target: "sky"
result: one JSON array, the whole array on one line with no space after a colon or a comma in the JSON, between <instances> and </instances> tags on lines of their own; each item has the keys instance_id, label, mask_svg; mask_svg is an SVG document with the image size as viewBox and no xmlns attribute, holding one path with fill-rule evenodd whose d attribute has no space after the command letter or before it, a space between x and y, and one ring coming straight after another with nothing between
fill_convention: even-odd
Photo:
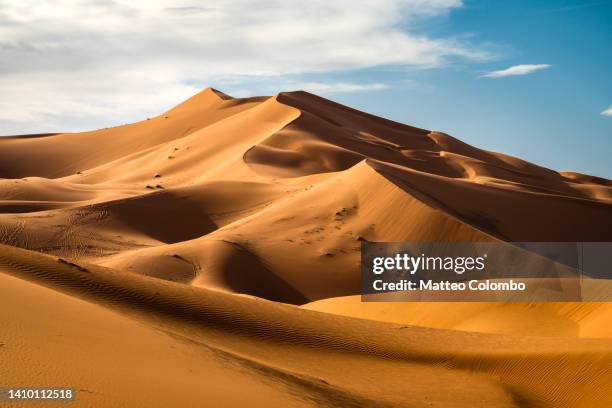
<instances>
[{"instance_id":1,"label":"sky","mask_svg":"<svg viewBox=\"0 0 612 408\"><path fill-rule=\"evenodd\" d=\"M361 110L415 126L445 132L478 147L510 154L556 170L580 172L612 178L612 0L483 1L477 0L339 0L331 1L259 0L181 1L157 0L102 0L41 2L26 0L0 0L0 135L88 130L137 121L163 112L209 85L233 96L272 95L282 91L303 89Z\"/></svg>"}]
</instances>

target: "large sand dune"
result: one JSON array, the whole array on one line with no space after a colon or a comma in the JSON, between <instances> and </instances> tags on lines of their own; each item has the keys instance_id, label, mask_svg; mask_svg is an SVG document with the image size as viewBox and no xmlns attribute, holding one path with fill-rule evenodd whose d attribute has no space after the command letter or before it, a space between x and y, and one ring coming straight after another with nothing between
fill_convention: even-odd
<instances>
[{"instance_id":1,"label":"large sand dune","mask_svg":"<svg viewBox=\"0 0 612 408\"><path fill-rule=\"evenodd\" d=\"M0 245L0 303L4 330L0 333L0 385L75 385L81 406L479 406L606 407L612 405L612 307L607 303L494 304L490 303L359 303L359 253L361 241L612 241L612 181L591 176L553 171L510 156L478 149L443 133L419 129L360 112L305 92L282 93L274 97L236 99L209 88L165 113L133 124L89 132L0 138Z\"/></svg>"}]
</instances>

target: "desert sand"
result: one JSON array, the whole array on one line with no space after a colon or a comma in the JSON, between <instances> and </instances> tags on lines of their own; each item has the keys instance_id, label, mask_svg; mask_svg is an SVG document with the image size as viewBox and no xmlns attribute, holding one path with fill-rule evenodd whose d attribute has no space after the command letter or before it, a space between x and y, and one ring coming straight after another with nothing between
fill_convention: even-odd
<instances>
[{"instance_id":1,"label":"desert sand","mask_svg":"<svg viewBox=\"0 0 612 408\"><path fill-rule=\"evenodd\" d=\"M237 99L209 88L167 112L133 124L87 132L0 137L0 386L73 386L77 391L76 407L317 406L366 407L612 407L612 303L361 303L359 293L359 254L361 241L492 241L612 241L612 181L577 173L557 172L507 155L478 149L443 133L421 129L373 116L305 92L286 92L275 96Z\"/></svg>"}]
</instances>

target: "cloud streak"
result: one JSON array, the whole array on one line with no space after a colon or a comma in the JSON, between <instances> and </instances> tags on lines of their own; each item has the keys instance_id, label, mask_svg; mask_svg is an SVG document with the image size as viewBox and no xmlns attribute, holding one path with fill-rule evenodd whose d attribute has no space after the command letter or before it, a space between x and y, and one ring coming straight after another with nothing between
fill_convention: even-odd
<instances>
[{"instance_id":1,"label":"cloud streak","mask_svg":"<svg viewBox=\"0 0 612 408\"><path fill-rule=\"evenodd\" d=\"M517 65L501 70L489 72L485 74L481 75L481 77L488 78L499 78L511 76L517 76L530 74L542 70L547 69L552 66L548 64L523 64L521 65Z\"/></svg>"},{"instance_id":2,"label":"cloud streak","mask_svg":"<svg viewBox=\"0 0 612 408\"><path fill-rule=\"evenodd\" d=\"M0 1L0 134L81 129L137 120L162 111L208 85L215 85L239 77L246 89L270 78L309 83L306 78L329 73L382 67L411 68L438 68L458 59L472 61L486 60L492 56L455 38L437 38L418 32L424 20L443 16L462 5L461 0L368 0L357 2L350 0L326 1L220 0L209 6L202 6L192 2L163 0L132 1L122 0L61 0L47 4L29 0ZM381 89L381 84L354 84L352 80L331 86L314 81L311 88L331 92L352 92Z\"/></svg>"},{"instance_id":3,"label":"cloud streak","mask_svg":"<svg viewBox=\"0 0 612 408\"><path fill-rule=\"evenodd\" d=\"M380 91L389 88L389 84L379 83L361 83L339 82L288 82L284 88L293 90L298 89L308 91L314 93L332 94L337 93L359 92Z\"/></svg>"},{"instance_id":4,"label":"cloud streak","mask_svg":"<svg viewBox=\"0 0 612 408\"><path fill-rule=\"evenodd\" d=\"M609 117L612 117L612 105L600 113L601 115Z\"/></svg>"}]
</instances>

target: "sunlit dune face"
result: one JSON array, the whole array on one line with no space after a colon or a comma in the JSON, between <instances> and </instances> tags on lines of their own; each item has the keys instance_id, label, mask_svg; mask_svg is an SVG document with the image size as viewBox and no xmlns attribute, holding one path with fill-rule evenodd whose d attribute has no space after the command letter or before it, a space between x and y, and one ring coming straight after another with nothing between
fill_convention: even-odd
<instances>
[{"instance_id":1,"label":"sunlit dune face","mask_svg":"<svg viewBox=\"0 0 612 408\"><path fill-rule=\"evenodd\" d=\"M236 98L210 88L162 114L136 123L88 132L0 138L0 310L4 330L0 337L0 353L6 353L0 372L8 385L63 384L75 386L81 402L94 406L200 406L203 400L214 406L484 406L605 407L611 405L612 332L608 329L612 311L607 303L360 303L359 268L361 242L610 241L612 184L609 180L575 173L559 173L513 157L476 148L446 134L405 125L361 112L305 92L286 92L272 97Z\"/></svg>"}]
</instances>

